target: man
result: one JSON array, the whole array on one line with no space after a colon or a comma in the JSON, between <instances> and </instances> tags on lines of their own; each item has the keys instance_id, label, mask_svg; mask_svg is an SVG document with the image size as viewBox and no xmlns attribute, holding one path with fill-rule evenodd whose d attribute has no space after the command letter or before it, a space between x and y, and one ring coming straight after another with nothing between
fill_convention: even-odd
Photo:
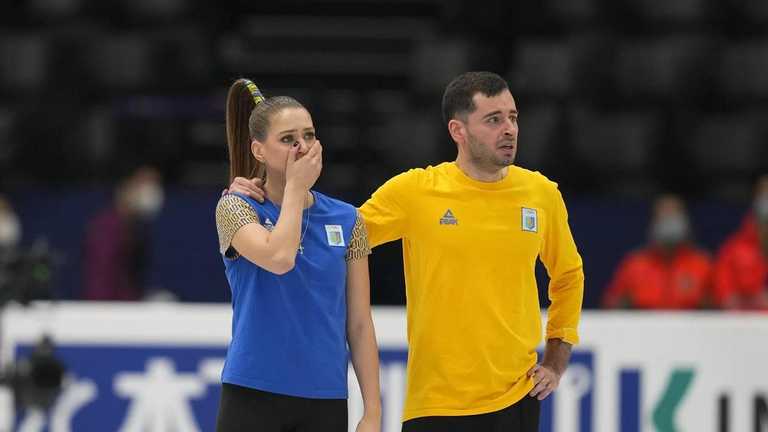
<instances>
[{"instance_id":1,"label":"man","mask_svg":"<svg viewBox=\"0 0 768 432\"><path fill-rule=\"evenodd\" d=\"M745 219L741 229L732 235L722 247L718 255L715 266L715 291L718 304L725 309L760 310L768 310L768 175L763 175L756 183L752 210Z\"/></svg>"},{"instance_id":2,"label":"man","mask_svg":"<svg viewBox=\"0 0 768 432\"><path fill-rule=\"evenodd\" d=\"M603 298L603 303L606 308L673 309L692 309L704 306L710 302L711 276L711 261L707 252L696 247L691 241L689 219L683 202L677 195L664 195L655 200L649 232L649 244L645 247L629 254L621 263Z\"/></svg>"},{"instance_id":3,"label":"man","mask_svg":"<svg viewBox=\"0 0 768 432\"><path fill-rule=\"evenodd\" d=\"M402 238L406 286L409 354L403 431L475 431L495 430L538 431L540 401L556 389L569 361L571 346L578 341L577 327L580 315L584 279L581 260L568 227L566 209L556 185L541 174L513 166L518 143L517 107L505 81L495 73L470 71L455 78L447 87L443 97L443 114L450 134L459 149L456 161L409 171L389 180L359 209L367 225L371 247ZM537 257L541 258L550 275L549 297L551 301L546 332L547 341L543 361L537 365L536 347L541 340L541 317L534 271ZM232 185L233 189L259 198L258 183L238 178Z\"/></svg>"}]
</instances>

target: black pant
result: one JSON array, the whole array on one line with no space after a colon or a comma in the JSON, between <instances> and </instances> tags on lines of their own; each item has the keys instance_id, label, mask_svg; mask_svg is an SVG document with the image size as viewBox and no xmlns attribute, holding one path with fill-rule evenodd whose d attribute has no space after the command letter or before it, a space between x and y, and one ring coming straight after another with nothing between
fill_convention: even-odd
<instances>
[{"instance_id":1,"label":"black pant","mask_svg":"<svg viewBox=\"0 0 768 432\"><path fill-rule=\"evenodd\" d=\"M535 398L526 395L522 400L505 409L491 413L465 416L437 416L416 418L403 423L402 432L528 432L538 432L539 424L540 402Z\"/></svg>"},{"instance_id":2,"label":"black pant","mask_svg":"<svg viewBox=\"0 0 768 432\"><path fill-rule=\"evenodd\" d=\"M216 428L217 432L347 432L347 399L312 399L275 394L225 383L223 383Z\"/></svg>"}]
</instances>

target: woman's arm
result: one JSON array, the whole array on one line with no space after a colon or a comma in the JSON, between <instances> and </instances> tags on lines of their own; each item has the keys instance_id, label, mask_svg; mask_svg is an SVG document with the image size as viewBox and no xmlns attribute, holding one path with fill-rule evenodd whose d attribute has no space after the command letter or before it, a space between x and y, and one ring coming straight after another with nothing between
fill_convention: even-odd
<instances>
[{"instance_id":1,"label":"woman's arm","mask_svg":"<svg viewBox=\"0 0 768 432\"><path fill-rule=\"evenodd\" d=\"M381 422L381 405L379 379L379 360L374 328L371 316L368 260L367 255L347 262L347 337L350 348L352 362L360 387L364 404L364 414L357 431L379 431Z\"/></svg>"},{"instance_id":2,"label":"woman's arm","mask_svg":"<svg viewBox=\"0 0 768 432\"><path fill-rule=\"evenodd\" d=\"M283 274L293 269L300 240L302 213L307 198L307 190L301 187L295 187L290 184L286 186L278 221L274 228L271 232L259 224L249 224L242 227L235 233L231 243L238 253L255 264L275 274Z\"/></svg>"},{"instance_id":3,"label":"woman's arm","mask_svg":"<svg viewBox=\"0 0 768 432\"><path fill-rule=\"evenodd\" d=\"M293 269L301 237L301 230L302 212L309 196L308 192L319 176L322 166L322 146L317 141L304 156L298 155L299 147L294 144L287 156L285 173L286 179L280 213L277 223L271 233L259 224L249 224L244 226L235 233L231 243L237 252L255 264L271 272L278 274L283 274Z\"/></svg>"}]
</instances>

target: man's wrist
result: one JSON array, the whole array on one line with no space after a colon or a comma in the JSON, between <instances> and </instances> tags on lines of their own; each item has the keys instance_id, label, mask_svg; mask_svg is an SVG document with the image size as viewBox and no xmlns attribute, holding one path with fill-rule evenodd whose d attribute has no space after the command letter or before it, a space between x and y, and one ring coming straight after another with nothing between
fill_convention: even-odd
<instances>
[{"instance_id":1,"label":"man's wrist","mask_svg":"<svg viewBox=\"0 0 768 432\"><path fill-rule=\"evenodd\" d=\"M552 338L547 340L544 357L541 365L551 370L560 376L564 374L568 364L570 357L572 346L571 344L559 338Z\"/></svg>"},{"instance_id":2,"label":"man's wrist","mask_svg":"<svg viewBox=\"0 0 768 432\"><path fill-rule=\"evenodd\" d=\"M559 376L561 376L565 373L566 367L567 366L559 366L552 362L547 362L545 359L541 364L542 367L545 367L553 372Z\"/></svg>"}]
</instances>

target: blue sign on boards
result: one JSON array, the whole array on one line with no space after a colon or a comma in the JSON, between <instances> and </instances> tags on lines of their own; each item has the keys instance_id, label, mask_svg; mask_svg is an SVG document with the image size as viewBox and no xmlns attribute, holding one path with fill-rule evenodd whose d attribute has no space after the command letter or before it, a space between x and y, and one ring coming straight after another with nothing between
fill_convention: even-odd
<instances>
[{"instance_id":1,"label":"blue sign on boards","mask_svg":"<svg viewBox=\"0 0 768 432\"><path fill-rule=\"evenodd\" d=\"M58 344L56 354L66 365L70 381L45 420L40 432L55 432L66 430L82 432L97 431L170 430L199 431L214 431L220 391L220 372L227 351L222 347L183 347L148 345L66 345ZM593 428L593 356L591 352L575 351L572 356L571 365L559 391L542 403L541 432L554 432L556 427L554 420L555 416L565 413L569 421L574 421L579 425L578 432L591 432ZM400 412L401 406L387 406L388 400L402 401L401 394L392 399L387 397L388 392L403 392L407 350L382 349L380 353L382 377L395 376L403 378L389 382L393 387L383 386L384 431L399 430L399 416L385 414L392 409ZM33 423L37 421L29 412L17 415L14 430L20 430L25 422ZM26 357L31 350L31 346L18 346L15 353L17 358ZM565 412L554 407L559 403L573 405Z\"/></svg>"},{"instance_id":2,"label":"blue sign on boards","mask_svg":"<svg viewBox=\"0 0 768 432\"><path fill-rule=\"evenodd\" d=\"M66 422L72 431L107 431L130 430L159 429L153 425L165 425L158 430L214 431L220 388L219 374L226 350L221 348L174 347L103 345L58 345L56 355L65 365L72 379L49 414L44 432L56 432L50 424ZM26 357L30 351L29 346L17 347L16 357ZM15 430L29 417L30 413L21 413L17 416Z\"/></svg>"},{"instance_id":3,"label":"blue sign on boards","mask_svg":"<svg viewBox=\"0 0 768 432\"><path fill-rule=\"evenodd\" d=\"M47 417L41 432L57 432L56 424L66 424L67 430L81 431L160 430L214 431L220 391L220 373L226 353L225 348L167 347L131 345L69 345L57 344L56 355L65 365L71 380ZM381 368L406 368L407 350L381 350ZM14 430L19 430L24 422L38 422L29 411L17 415ZM31 351L31 346L18 346L15 353L16 358L26 357ZM401 392L402 388L383 390Z\"/></svg>"},{"instance_id":4,"label":"blue sign on boards","mask_svg":"<svg viewBox=\"0 0 768 432\"><path fill-rule=\"evenodd\" d=\"M559 400L560 405L576 404L569 410L567 421L562 414L557 418L561 421L573 422L579 425L577 429L571 427L569 430L577 430L581 432L593 432L593 419L594 365L592 352L576 350L572 354L568 370L561 380L559 389L544 400L541 406L541 415L540 432L556 432L555 417L555 408L558 404L558 400L568 396L569 401ZM541 359L542 353L539 353Z\"/></svg>"}]
</instances>

